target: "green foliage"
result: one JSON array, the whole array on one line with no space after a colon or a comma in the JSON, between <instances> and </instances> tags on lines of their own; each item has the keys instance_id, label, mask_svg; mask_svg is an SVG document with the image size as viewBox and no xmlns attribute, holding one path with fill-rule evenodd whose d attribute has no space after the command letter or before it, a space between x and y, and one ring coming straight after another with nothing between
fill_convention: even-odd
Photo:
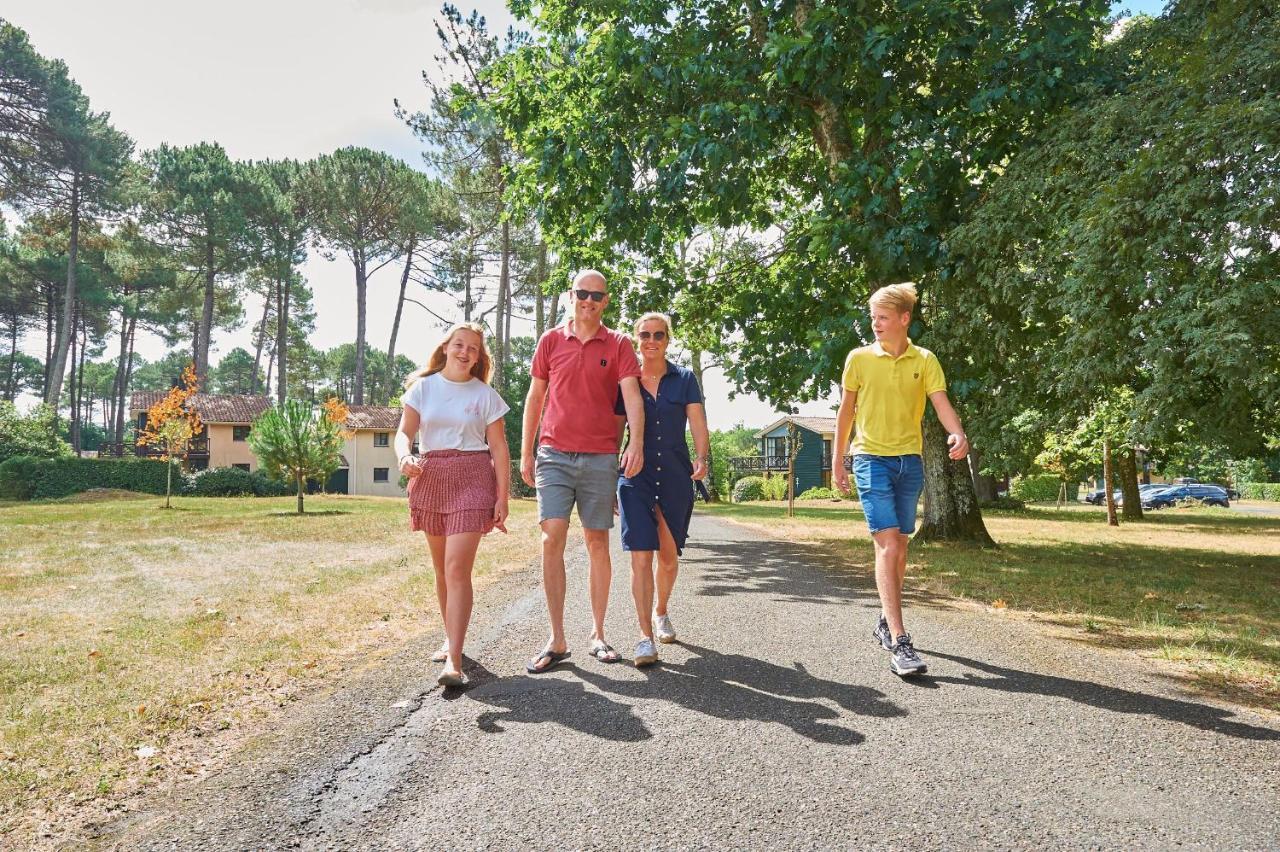
<instances>
[{"instance_id":1,"label":"green foliage","mask_svg":"<svg viewBox=\"0 0 1280 852\"><path fill-rule=\"evenodd\" d=\"M779 475L775 474L764 478L763 488L765 499L772 500L781 500L786 499L788 478L785 474Z\"/></svg>"},{"instance_id":2,"label":"green foliage","mask_svg":"<svg viewBox=\"0 0 1280 852\"><path fill-rule=\"evenodd\" d=\"M310 406L300 400L290 399L267 410L254 422L248 438L249 446L268 475L294 484L298 500L298 511L302 513L305 484L309 478L324 483L341 464L340 452L344 442L341 425L345 420L345 407L338 403L328 404L323 412L314 412Z\"/></svg>"},{"instance_id":3,"label":"green foliage","mask_svg":"<svg viewBox=\"0 0 1280 852\"><path fill-rule=\"evenodd\" d=\"M767 499L765 488L765 478L757 476L749 476L739 479L734 485L732 491L732 502L738 503L763 500Z\"/></svg>"},{"instance_id":4,"label":"green foliage","mask_svg":"<svg viewBox=\"0 0 1280 852\"><path fill-rule=\"evenodd\" d=\"M822 487L813 487L798 495L796 499L809 500L828 500L839 501L850 498L850 494L841 492L837 489Z\"/></svg>"},{"instance_id":5,"label":"green foliage","mask_svg":"<svg viewBox=\"0 0 1280 852\"><path fill-rule=\"evenodd\" d=\"M937 0L876 8L843 2L765 3L689 0L643 3L585 3L553 0L518 7L545 35L497 63L495 108L525 159L514 168L513 192L525 209L538 211L549 241L566 265L615 260L623 247L644 257L646 296L668 307L680 293L682 322L702 327L729 359L728 375L738 388L784 404L827 394L847 351L861 338L857 324L871 285L911 277L929 280L942 268L942 237L977 198L982 183L1089 73L1095 36L1110 11L1106 2L1034 4L965 3ZM738 227L759 237L737 241L713 275L676 248L699 231Z\"/></svg>"},{"instance_id":6,"label":"green foliage","mask_svg":"<svg viewBox=\"0 0 1280 852\"><path fill-rule=\"evenodd\" d=\"M289 486L268 477L259 471L248 471L233 467L210 468L194 474L189 478L186 490L189 495L210 497L219 496L283 496L292 492Z\"/></svg>"},{"instance_id":7,"label":"green foliage","mask_svg":"<svg viewBox=\"0 0 1280 852\"><path fill-rule=\"evenodd\" d=\"M1280 66L1280 19L1268 5L1251 0L1173 3L1164 18L1132 20L1123 36L1106 44L1098 78L1087 96L1063 111L990 182L970 220L953 231L947 245L958 283L946 300L951 329L949 354L970 358L977 384L970 422L980 438L1028 408L1072 418L1081 406L1105 401L1120 387L1133 391L1126 427L1131 441L1156 448L1185 440L1187 435L1225 445L1231 454L1253 455L1280 424L1280 303L1275 290L1280 276L1275 199L1280 188L1275 152L1280 144L1280 100L1274 96L1275 69Z\"/></svg>"},{"instance_id":8,"label":"green foliage","mask_svg":"<svg viewBox=\"0 0 1280 852\"><path fill-rule=\"evenodd\" d=\"M1010 496L1016 500L1027 502L1044 502L1057 500L1063 480L1057 475L1052 473L1033 473L1021 476L1014 477L1010 485Z\"/></svg>"},{"instance_id":9,"label":"green foliage","mask_svg":"<svg viewBox=\"0 0 1280 852\"><path fill-rule=\"evenodd\" d=\"M1257 500L1280 501L1280 483L1263 483L1241 482L1236 485L1242 499Z\"/></svg>"},{"instance_id":10,"label":"green foliage","mask_svg":"<svg viewBox=\"0 0 1280 852\"><path fill-rule=\"evenodd\" d=\"M728 495L733 485L731 461L733 457L754 456L759 454L759 447L754 430L740 423L727 430L713 430L709 432L711 453L712 478L724 497ZM692 435L688 435L688 441L691 457L693 454Z\"/></svg>"},{"instance_id":11,"label":"green foliage","mask_svg":"<svg viewBox=\"0 0 1280 852\"><path fill-rule=\"evenodd\" d=\"M0 495L24 499L41 499L63 497L95 488L109 488L156 494L166 494L166 463L157 461L131 458L90 458L68 457L45 459L36 459L29 457L15 457L0 465Z\"/></svg>"},{"instance_id":12,"label":"green foliage","mask_svg":"<svg viewBox=\"0 0 1280 852\"><path fill-rule=\"evenodd\" d=\"M256 370L253 356L243 348L237 347L227 353L211 371L209 381L210 392L222 394L251 394L263 392L265 377L260 368Z\"/></svg>"},{"instance_id":13,"label":"green foliage","mask_svg":"<svg viewBox=\"0 0 1280 852\"><path fill-rule=\"evenodd\" d=\"M984 509L994 509L1010 511L1020 511L1025 510L1026 506L1023 501L1009 496L998 496L995 500L987 501L982 501L981 506ZM1076 498L1071 486L1068 487L1068 502L1075 502ZM1073 490L1078 493L1078 486Z\"/></svg>"},{"instance_id":14,"label":"green foliage","mask_svg":"<svg viewBox=\"0 0 1280 852\"><path fill-rule=\"evenodd\" d=\"M51 458L72 455L72 448L59 437L57 423L51 409L45 406L39 406L23 416L12 402L0 401L0 462L17 456L30 456L44 458Z\"/></svg>"}]
</instances>

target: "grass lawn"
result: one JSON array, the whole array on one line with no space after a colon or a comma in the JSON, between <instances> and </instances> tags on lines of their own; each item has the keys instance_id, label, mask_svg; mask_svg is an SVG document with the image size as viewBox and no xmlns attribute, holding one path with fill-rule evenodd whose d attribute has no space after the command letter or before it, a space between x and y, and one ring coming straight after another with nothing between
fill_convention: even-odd
<instances>
[{"instance_id":1,"label":"grass lawn","mask_svg":"<svg viewBox=\"0 0 1280 852\"><path fill-rule=\"evenodd\" d=\"M293 515L295 498L176 498L174 510L163 510L163 498L125 494L110 499L72 498L60 502L0 504L0 794L0 848L9 832L72 815L81 806L124 796L152 776L199 771L197 738L235 728L340 668L391 651L406 638L438 626L433 580L423 536L409 531L404 500L362 497L307 497L307 515ZM478 587L530 559L537 547L536 509L532 501L512 501L511 534L486 536L477 563Z\"/></svg>"},{"instance_id":2,"label":"grass lawn","mask_svg":"<svg viewBox=\"0 0 1280 852\"><path fill-rule=\"evenodd\" d=\"M1134 649L1147 656L1168 659L1189 683L1245 704L1280 709L1280 518L1220 509L1174 509L1148 514L1146 520L1108 528L1101 509L1072 505L1058 511L1050 506L1015 512L985 512L988 530L1001 546L997 551L964 546L916 545L910 552L907 585L920 593L971 600L994 608L1028 612L1066 629L1073 638L1099 645ZM785 503L722 504L708 509L718 516L758 528L770 535L819 543L848 556L850 571L872 572L874 559L863 516L856 503L809 502L797 508L797 518L785 518Z\"/></svg>"}]
</instances>

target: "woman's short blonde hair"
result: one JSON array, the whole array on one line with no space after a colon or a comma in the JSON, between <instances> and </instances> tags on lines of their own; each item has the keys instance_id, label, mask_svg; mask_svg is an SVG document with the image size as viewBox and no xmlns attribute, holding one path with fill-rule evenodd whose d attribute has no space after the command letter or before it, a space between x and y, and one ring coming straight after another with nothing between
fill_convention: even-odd
<instances>
[{"instance_id":1,"label":"woman's short blonde hair","mask_svg":"<svg viewBox=\"0 0 1280 852\"><path fill-rule=\"evenodd\" d=\"M912 312L918 300L917 287L913 282L904 282L882 287L872 294L868 304L871 309L881 306L886 307L900 314Z\"/></svg>"},{"instance_id":2,"label":"woman's short blonde hair","mask_svg":"<svg viewBox=\"0 0 1280 852\"><path fill-rule=\"evenodd\" d=\"M657 312L647 312L636 320L633 330L634 334L638 334L643 324L649 321L661 321L666 331L668 340L672 335L671 320L668 314Z\"/></svg>"}]
</instances>

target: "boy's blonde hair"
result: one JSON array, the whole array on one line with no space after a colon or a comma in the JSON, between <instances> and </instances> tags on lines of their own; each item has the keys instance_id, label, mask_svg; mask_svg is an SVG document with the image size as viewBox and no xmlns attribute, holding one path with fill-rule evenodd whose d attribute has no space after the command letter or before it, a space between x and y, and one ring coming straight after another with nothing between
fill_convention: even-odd
<instances>
[{"instance_id":1,"label":"boy's blonde hair","mask_svg":"<svg viewBox=\"0 0 1280 852\"><path fill-rule=\"evenodd\" d=\"M918 300L916 285L912 282L904 282L882 287L873 293L869 300L869 307L873 309L878 306L887 307L899 314L912 312Z\"/></svg>"}]
</instances>

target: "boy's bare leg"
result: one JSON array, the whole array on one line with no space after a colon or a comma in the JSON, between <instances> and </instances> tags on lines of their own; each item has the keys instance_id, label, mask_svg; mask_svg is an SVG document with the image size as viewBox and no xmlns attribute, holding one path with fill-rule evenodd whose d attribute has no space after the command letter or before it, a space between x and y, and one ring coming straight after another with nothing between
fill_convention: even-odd
<instances>
[{"instance_id":1,"label":"boy's bare leg","mask_svg":"<svg viewBox=\"0 0 1280 852\"><path fill-rule=\"evenodd\" d=\"M906 538L896 529L881 531L873 534L875 549L875 571L877 588L882 605L882 610L894 638L905 634L902 618L901 605L902 584L905 570Z\"/></svg>"}]
</instances>

